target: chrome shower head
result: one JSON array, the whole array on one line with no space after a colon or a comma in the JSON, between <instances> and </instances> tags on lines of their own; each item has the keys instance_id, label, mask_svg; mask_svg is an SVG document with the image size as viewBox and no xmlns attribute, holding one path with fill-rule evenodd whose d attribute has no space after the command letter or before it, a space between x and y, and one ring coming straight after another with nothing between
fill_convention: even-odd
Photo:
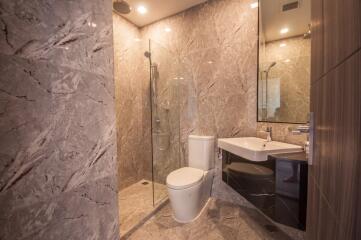
<instances>
[{"instance_id":1,"label":"chrome shower head","mask_svg":"<svg viewBox=\"0 0 361 240\"><path fill-rule=\"evenodd\" d=\"M275 66L277 63L276 62L272 62L268 68L266 72L269 72L271 68Z\"/></svg>"},{"instance_id":2,"label":"chrome shower head","mask_svg":"<svg viewBox=\"0 0 361 240\"><path fill-rule=\"evenodd\" d=\"M144 51L144 55L146 58L150 58L151 57L151 53L147 51L145 53Z\"/></svg>"},{"instance_id":3,"label":"chrome shower head","mask_svg":"<svg viewBox=\"0 0 361 240\"><path fill-rule=\"evenodd\" d=\"M267 70L263 70L264 73L268 74L268 73L272 67L274 67L277 63L276 62L272 62L268 67Z\"/></svg>"},{"instance_id":4,"label":"chrome shower head","mask_svg":"<svg viewBox=\"0 0 361 240\"><path fill-rule=\"evenodd\" d=\"M273 67L277 64L276 62L272 62L269 67L268 69L272 68Z\"/></svg>"},{"instance_id":5,"label":"chrome shower head","mask_svg":"<svg viewBox=\"0 0 361 240\"><path fill-rule=\"evenodd\" d=\"M121 14L129 14L131 10L131 7L130 6L126 1L122 0L115 0L117 1L113 2L113 9L116 13Z\"/></svg>"}]
</instances>

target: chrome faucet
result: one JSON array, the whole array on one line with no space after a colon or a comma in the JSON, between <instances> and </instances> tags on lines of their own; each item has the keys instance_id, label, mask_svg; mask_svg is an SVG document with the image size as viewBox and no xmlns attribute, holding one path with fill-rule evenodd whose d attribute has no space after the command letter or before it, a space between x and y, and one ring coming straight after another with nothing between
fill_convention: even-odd
<instances>
[{"instance_id":1,"label":"chrome faucet","mask_svg":"<svg viewBox=\"0 0 361 240\"><path fill-rule=\"evenodd\" d=\"M310 131L310 126L308 125L299 125L301 126L297 126L296 129L291 130L294 135L298 135L304 133L309 133Z\"/></svg>"},{"instance_id":2,"label":"chrome faucet","mask_svg":"<svg viewBox=\"0 0 361 240\"><path fill-rule=\"evenodd\" d=\"M265 141L270 142L272 141L272 127L267 127L265 131L267 134L267 140Z\"/></svg>"}]
</instances>

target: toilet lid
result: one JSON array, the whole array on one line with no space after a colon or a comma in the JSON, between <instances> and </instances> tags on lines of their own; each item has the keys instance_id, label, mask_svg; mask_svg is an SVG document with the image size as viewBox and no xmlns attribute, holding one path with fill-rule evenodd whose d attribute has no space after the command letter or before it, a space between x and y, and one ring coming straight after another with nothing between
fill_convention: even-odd
<instances>
[{"instance_id":1,"label":"toilet lid","mask_svg":"<svg viewBox=\"0 0 361 240\"><path fill-rule=\"evenodd\" d=\"M201 181L203 177L204 171L199 169L189 167L185 167L176 170L172 172L167 176L167 181L166 179L167 185L168 187L174 189L183 189L188 188L195 185Z\"/></svg>"}]
</instances>

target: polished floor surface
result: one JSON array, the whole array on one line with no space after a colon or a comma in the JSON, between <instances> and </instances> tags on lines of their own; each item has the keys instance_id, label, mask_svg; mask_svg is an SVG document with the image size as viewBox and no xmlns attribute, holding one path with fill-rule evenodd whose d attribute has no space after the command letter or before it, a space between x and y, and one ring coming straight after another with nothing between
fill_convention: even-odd
<instances>
[{"instance_id":1,"label":"polished floor surface","mask_svg":"<svg viewBox=\"0 0 361 240\"><path fill-rule=\"evenodd\" d=\"M287 240L291 239L257 211L253 209L238 206L224 201L211 198L200 217L191 223L185 224L180 224L173 220L171 210L170 204L168 203L142 226L137 229L128 239L133 240L192 240L190 239L199 240L239 240L243 239L248 240L259 240L263 239L282 240Z\"/></svg>"},{"instance_id":2,"label":"polished floor surface","mask_svg":"<svg viewBox=\"0 0 361 240\"><path fill-rule=\"evenodd\" d=\"M151 181L142 180L124 189L118 193L119 208L120 224L120 233L121 237L125 235L135 227L139 224L153 212L156 207L164 201L167 197L167 190L166 186L161 184L155 183L154 188L155 207L153 204L153 186Z\"/></svg>"}]
</instances>

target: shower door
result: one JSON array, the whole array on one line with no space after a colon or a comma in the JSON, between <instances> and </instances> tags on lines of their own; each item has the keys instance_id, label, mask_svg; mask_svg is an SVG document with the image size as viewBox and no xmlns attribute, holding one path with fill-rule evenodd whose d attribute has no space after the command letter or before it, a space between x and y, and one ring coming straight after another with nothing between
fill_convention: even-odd
<instances>
[{"instance_id":1,"label":"shower door","mask_svg":"<svg viewBox=\"0 0 361 240\"><path fill-rule=\"evenodd\" d=\"M167 197L166 178L169 173L180 167L180 130L179 83L182 79L179 62L175 54L154 41L149 40L150 64L150 90L152 137L152 150L153 204L156 205L163 201Z\"/></svg>"},{"instance_id":2,"label":"shower door","mask_svg":"<svg viewBox=\"0 0 361 240\"><path fill-rule=\"evenodd\" d=\"M176 56L170 51L156 43L148 40L136 38L123 42L116 42L115 63L115 77L117 102L118 160L119 191L118 195L119 207L120 235L125 236L141 222L153 213L167 197L166 177L172 171L180 167L179 95L179 82L183 81L179 71L180 67Z\"/></svg>"}]
</instances>

